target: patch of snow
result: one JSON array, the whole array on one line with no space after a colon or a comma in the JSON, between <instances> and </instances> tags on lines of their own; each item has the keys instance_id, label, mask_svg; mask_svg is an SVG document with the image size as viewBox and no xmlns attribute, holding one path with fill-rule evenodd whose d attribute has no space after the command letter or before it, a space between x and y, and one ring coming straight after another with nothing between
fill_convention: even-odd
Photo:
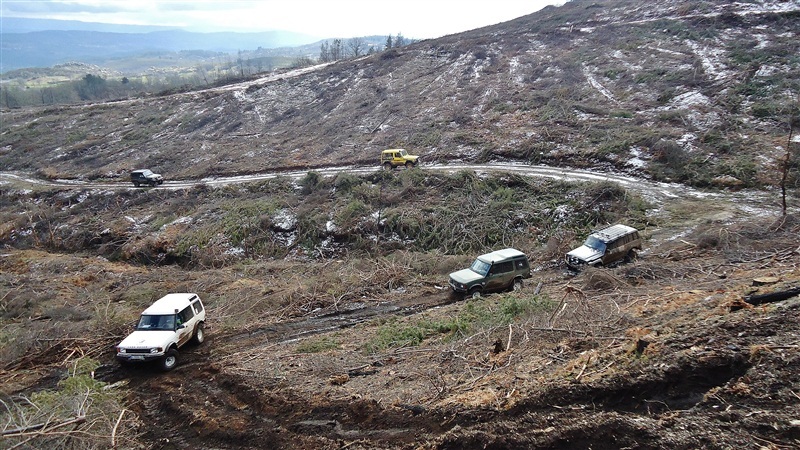
<instances>
[{"instance_id":1,"label":"patch of snow","mask_svg":"<svg viewBox=\"0 0 800 450\"><path fill-rule=\"evenodd\" d=\"M328 220L326 224L326 230L328 233L332 233L337 231L338 229L337 225L332 220Z\"/></svg>"},{"instance_id":2,"label":"patch of snow","mask_svg":"<svg viewBox=\"0 0 800 450\"><path fill-rule=\"evenodd\" d=\"M765 65L760 67L758 71L755 74L756 77L768 77L774 74L775 73L779 72L779 69L773 66L772 66Z\"/></svg>"},{"instance_id":3,"label":"patch of snow","mask_svg":"<svg viewBox=\"0 0 800 450\"><path fill-rule=\"evenodd\" d=\"M672 107L682 108L686 108L700 106L705 106L710 105L710 101L708 97L699 92L695 91L692 91L679 95L673 98L670 103Z\"/></svg>"},{"instance_id":4,"label":"patch of snow","mask_svg":"<svg viewBox=\"0 0 800 450\"><path fill-rule=\"evenodd\" d=\"M588 67L584 65L583 68L583 72L587 79L590 85L608 99L616 103L617 101L614 97L611 92L595 79L593 75L590 71Z\"/></svg>"},{"instance_id":5,"label":"patch of snow","mask_svg":"<svg viewBox=\"0 0 800 450\"><path fill-rule=\"evenodd\" d=\"M642 150L639 146L634 146L629 149L629 153L633 156L626 163L626 165L636 168L641 169L647 167L647 162L643 158L642 154Z\"/></svg>"},{"instance_id":6,"label":"patch of snow","mask_svg":"<svg viewBox=\"0 0 800 450\"><path fill-rule=\"evenodd\" d=\"M724 46L720 45L719 48L711 49L706 47L702 47L694 41L686 40L685 43L700 59L703 67L706 73L715 80L720 80L728 77L731 74L723 68L723 64L719 62L725 55Z\"/></svg>"},{"instance_id":7,"label":"patch of snow","mask_svg":"<svg viewBox=\"0 0 800 450\"><path fill-rule=\"evenodd\" d=\"M273 223L278 229L288 231L293 230L296 226L297 222L297 218L287 209L281 209L272 217Z\"/></svg>"},{"instance_id":8,"label":"patch of snow","mask_svg":"<svg viewBox=\"0 0 800 450\"><path fill-rule=\"evenodd\" d=\"M244 248L238 247L229 247L231 248L227 248L224 252L225 255L236 256L244 256L245 252Z\"/></svg>"}]
</instances>

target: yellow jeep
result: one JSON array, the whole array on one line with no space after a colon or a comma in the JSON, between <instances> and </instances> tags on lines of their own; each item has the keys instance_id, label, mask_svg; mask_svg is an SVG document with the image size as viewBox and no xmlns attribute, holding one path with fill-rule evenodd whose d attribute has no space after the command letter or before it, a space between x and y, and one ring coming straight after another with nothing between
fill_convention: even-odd
<instances>
[{"instance_id":1,"label":"yellow jeep","mask_svg":"<svg viewBox=\"0 0 800 450\"><path fill-rule=\"evenodd\" d=\"M381 151L380 162L384 168L388 170L400 166L405 166L407 169L416 166L419 157L414 155L410 155L403 149L388 149Z\"/></svg>"}]
</instances>

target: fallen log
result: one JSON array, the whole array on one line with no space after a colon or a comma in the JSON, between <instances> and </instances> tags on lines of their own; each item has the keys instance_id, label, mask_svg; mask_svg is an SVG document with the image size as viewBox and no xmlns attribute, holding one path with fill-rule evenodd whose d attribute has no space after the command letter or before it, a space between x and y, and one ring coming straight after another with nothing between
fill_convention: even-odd
<instances>
[{"instance_id":1,"label":"fallen log","mask_svg":"<svg viewBox=\"0 0 800 450\"><path fill-rule=\"evenodd\" d=\"M788 299L792 297L800 295L800 286L787 290L764 294L745 296L744 299L748 304L757 305L776 302Z\"/></svg>"}]
</instances>

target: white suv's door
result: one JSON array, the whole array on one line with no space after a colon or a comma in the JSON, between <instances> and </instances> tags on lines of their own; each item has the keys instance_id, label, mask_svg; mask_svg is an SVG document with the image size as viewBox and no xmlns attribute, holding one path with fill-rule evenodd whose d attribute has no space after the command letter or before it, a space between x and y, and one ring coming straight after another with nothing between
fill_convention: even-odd
<instances>
[{"instance_id":1,"label":"white suv's door","mask_svg":"<svg viewBox=\"0 0 800 450\"><path fill-rule=\"evenodd\" d=\"M192 336L196 321L194 312L190 304L176 316L178 317L179 325L184 327L177 330L178 336L178 347L182 346L190 340Z\"/></svg>"}]
</instances>

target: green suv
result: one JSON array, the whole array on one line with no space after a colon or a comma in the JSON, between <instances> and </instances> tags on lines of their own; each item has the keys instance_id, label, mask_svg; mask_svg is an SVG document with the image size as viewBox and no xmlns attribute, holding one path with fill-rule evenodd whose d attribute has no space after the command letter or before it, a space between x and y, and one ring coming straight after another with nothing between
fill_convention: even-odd
<instances>
[{"instance_id":1,"label":"green suv","mask_svg":"<svg viewBox=\"0 0 800 450\"><path fill-rule=\"evenodd\" d=\"M512 248L507 248L482 255L477 258L468 269L464 269L450 274L449 283L454 292L460 294L466 294L476 299L486 292L495 292L508 289L517 290L522 287L523 279L532 277L528 259L524 253Z\"/></svg>"}]
</instances>

